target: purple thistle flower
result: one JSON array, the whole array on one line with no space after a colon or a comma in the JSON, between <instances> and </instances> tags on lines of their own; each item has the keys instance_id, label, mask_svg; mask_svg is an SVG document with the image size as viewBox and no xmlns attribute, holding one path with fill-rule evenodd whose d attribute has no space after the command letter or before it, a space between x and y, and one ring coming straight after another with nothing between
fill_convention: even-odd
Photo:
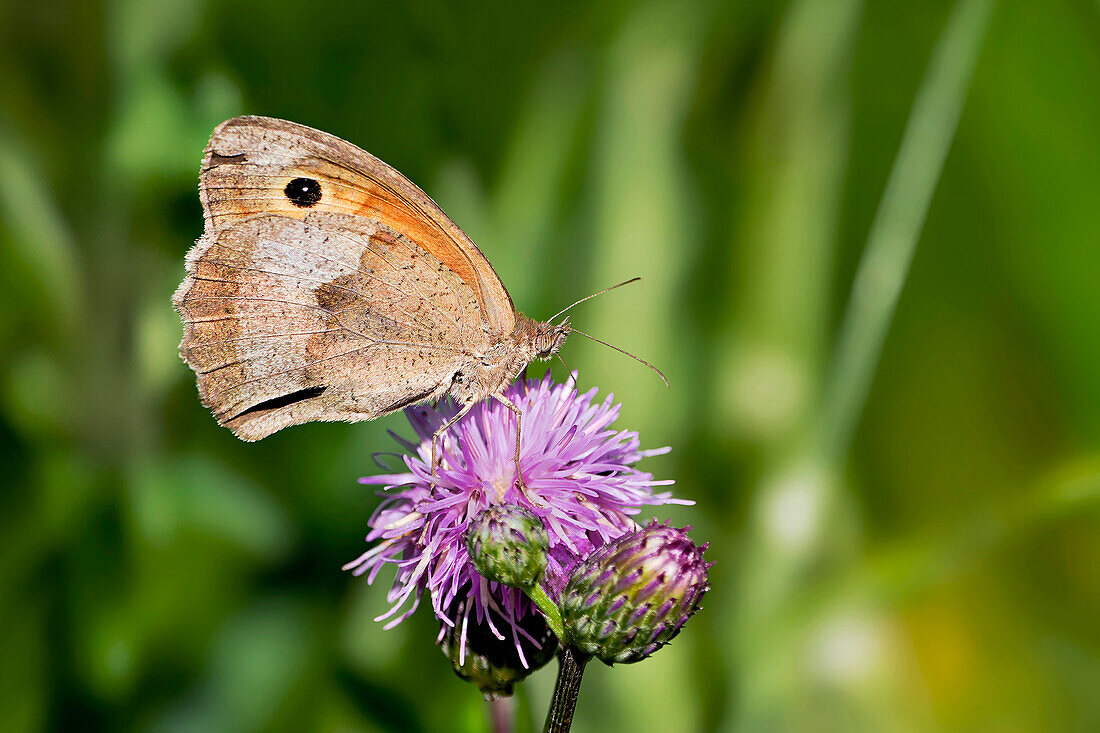
<instances>
[{"instance_id":1,"label":"purple thistle flower","mask_svg":"<svg viewBox=\"0 0 1100 733\"><path fill-rule=\"evenodd\" d=\"M520 459L526 488L517 486L515 463L515 415L494 399L481 402L440 440L441 465L437 468L434 489L431 468L431 436L457 409L448 399L435 408L423 405L405 409L418 442L393 437L413 454L403 456L407 472L361 478L360 483L384 485L383 501L371 518L367 542L381 541L345 567L373 583L383 566L393 564L397 574L387 598L392 607L376 621L391 618L385 628L393 627L414 612L427 589L435 615L452 628L466 624L472 611L477 623L488 623L498 638L505 638L487 611L491 608L506 621L519 652L519 620L536 610L522 591L485 580L472 565L463 537L469 523L480 512L491 505L516 504L542 520L549 537L549 556L543 584L551 598L558 599L574 566L596 548L639 527L631 518L645 505L692 504L655 491L654 487L672 484L632 467L641 458L666 453L668 448L641 450L637 433L611 428L620 410L610 394L600 403L593 403L597 388L580 395L575 388L576 372L566 383L555 384L548 373L542 380L517 381L505 393L523 412ZM456 605L455 600L469 597L472 602ZM447 611L464 607L461 617Z\"/></svg>"}]
</instances>

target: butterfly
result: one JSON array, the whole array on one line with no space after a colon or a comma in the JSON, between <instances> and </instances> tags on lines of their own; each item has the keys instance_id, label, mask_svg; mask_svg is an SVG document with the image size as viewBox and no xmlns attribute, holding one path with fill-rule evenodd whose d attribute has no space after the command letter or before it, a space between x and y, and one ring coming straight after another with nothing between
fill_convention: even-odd
<instances>
[{"instance_id":1,"label":"butterfly","mask_svg":"<svg viewBox=\"0 0 1100 733\"><path fill-rule=\"evenodd\" d=\"M201 400L219 422L245 441L259 440L283 428L312 421L357 421L373 419L420 402L451 396L459 409L432 437L433 472L437 438L484 398L496 398L517 416L516 465L522 412L502 392L532 360L552 358L573 330L568 321L536 321L516 311L509 293L482 252L429 196L392 167L343 139L296 123L259 116L241 116L218 125L205 150L199 184L205 230L185 259L187 275L172 299L185 327L178 353L195 372Z\"/></svg>"}]
</instances>

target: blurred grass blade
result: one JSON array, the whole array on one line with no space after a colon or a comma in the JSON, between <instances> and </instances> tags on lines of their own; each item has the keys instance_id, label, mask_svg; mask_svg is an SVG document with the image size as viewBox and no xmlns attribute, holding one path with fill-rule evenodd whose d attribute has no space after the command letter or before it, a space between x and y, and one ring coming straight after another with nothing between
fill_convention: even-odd
<instances>
[{"instance_id":1,"label":"blurred grass blade","mask_svg":"<svg viewBox=\"0 0 1100 733\"><path fill-rule=\"evenodd\" d=\"M717 378L719 433L740 435L765 451L766 463L781 461L809 419L808 410L817 403L816 380L822 358L825 303L850 137L848 81L853 48L863 9L861 1L801 0L787 6L748 121L744 155L745 186L738 194L733 255L742 285L728 317L740 336L727 342L728 352L713 363L723 374ZM798 555L777 547L776 536L784 546L810 546L802 537L815 537L820 511L812 497L791 508L789 485L810 486L799 495L813 494L817 483L801 469L795 481L760 479L754 487L752 516L743 545L729 543L726 567L736 569L736 583L715 585L715 604L733 606L737 623L721 624L729 657L746 662L731 679L726 699L741 701L726 711L725 729L763 729L777 703L776 686L767 676L770 638L761 632L795 592ZM776 533L768 506L781 505L783 517L804 516L794 532ZM771 466L762 470L767 477L783 467Z\"/></svg>"},{"instance_id":2,"label":"blurred grass blade","mask_svg":"<svg viewBox=\"0 0 1100 733\"><path fill-rule=\"evenodd\" d=\"M680 156L681 140L700 63L699 44L714 8L703 2L682 3L668 0L636 6L624 20L601 60L602 74L591 154L594 215L590 243L590 258L577 297L635 275L646 278L640 287L624 288L583 313L584 330L646 358L676 353L675 285L684 275L683 249L698 237L689 211L690 181ZM612 386L632 427L650 439L674 443L690 414L691 399L671 399L659 380L645 369L593 343L574 343L566 360L580 368L583 384ZM630 686L600 689L599 675L589 675L587 694L602 697L616 716L604 724L620 730L696 730L697 710L691 703L689 659L670 655L658 665L638 665ZM677 363L670 358L670 380L677 385Z\"/></svg>"},{"instance_id":3,"label":"blurred grass blade","mask_svg":"<svg viewBox=\"0 0 1100 733\"><path fill-rule=\"evenodd\" d=\"M539 72L531 92L520 113L512 139L508 143L500 177L493 189L489 203L490 235L493 239L492 260L513 293L519 293L527 308L535 296L546 297L546 268L550 266L547 249L551 246L554 227L562 217L563 204L561 193L570 163L570 152L577 146L583 116L593 84L584 60L570 53L563 53L550 59Z\"/></svg>"},{"instance_id":4,"label":"blurred grass blade","mask_svg":"<svg viewBox=\"0 0 1100 733\"><path fill-rule=\"evenodd\" d=\"M869 234L867 246L855 276L850 298L841 326L837 348L826 386L822 415L822 435L826 457L836 458L846 451L866 397L900 293L904 285L931 200L950 149L991 12L994 0L960 0L939 40L914 103L890 177Z\"/></svg>"},{"instance_id":5,"label":"blurred grass blade","mask_svg":"<svg viewBox=\"0 0 1100 733\"><path fill-rule=\"evenodd\" d=\"M1090 455L1059 464L1025 491L1013 492L1013 498L1000 505L984 503L960 511L960 517L944 525L921 528L910 535L886 543L815 588L803 602L784 609L776 623L782 631L776 635L788 655L798 654L800 643L829 617L856 599L877 606L885 605L893 607L954 579L997 551L1024 537L1038 535L1065 521L1079 521L1082 516L1100 516L1100 456Z\"/></svg>"},{"instance_id":6,"label":"blurred grass blade","mask_svg":"<svg viewBox=\"0 0 1100 733\"><path fill-rule=\"evenodd\" d=\"M40 166L24 153L25 144L0 127L0 221L8 239L0 260L9 268L1 281L7 288L32 300L17 304L28 312L37 312L36 323L39 330L54 330L62 333L75 322L77 305L81 300L82 285L73 235L56 199L40 172Z\"/></svg>"},{"instance_id":7,"label":"blurred grass blade","mask_svg":"<svg viewBox=\"0 0 1100 733\"><path fill-rule=\"evenodd\" d=\"M779 723L783 702L801 682L798 665L787 655L789 627L776 622L789 609L803 606L806 572L816 563L838 562L852 547L843 540L855 520L837 492L836 459L844 453L855 418L860 410L933 193L951 143L989 15L991 0L961 0L944 29L919 90L857 274L851 301L841 326L841 338L831 373L825 374L817 418L824 423L819 443L798 441L798 427L810 416L794 411L774 440L773 464L763 472L755 499L756 523L741 558L740 619L736 640L739 655L758 661L744 672L734 692L742 702L729 721L729 728L757 729ZM838 47L829 57L838 71L845 68L842 50L859 15L854 4L846 15L849 25L834 20L830 36ZM799 28L798 19L816 20L821 7L808 3L791 19L793 36ZM806 297L803 281L783 291ZM801 43L787 53L806 54ZM803 348L804 358L812 357L812 349ZM805 268L806 257L793 261Z\"/></svg>"},{"instance_id":8,"label":"blurred grass blade","mask_svg":"<svg viewBox=\"0 0 1100 733\"><path fill-rule=\"evenodd\" d=\"M799 437L819 399L819 376L828 345L822 335L827 332L828 295L850 142L850 66L864 3L859 0L802 0L787 7L772 55L762 78L742 136L744 183L735 189L733 245L721 253L736 274L735 298L729 302L728 328L739 332L713 363L720 409L716 411L719 431L750 440L772 453L784 450Z\"/></svg>"}]
</instances>

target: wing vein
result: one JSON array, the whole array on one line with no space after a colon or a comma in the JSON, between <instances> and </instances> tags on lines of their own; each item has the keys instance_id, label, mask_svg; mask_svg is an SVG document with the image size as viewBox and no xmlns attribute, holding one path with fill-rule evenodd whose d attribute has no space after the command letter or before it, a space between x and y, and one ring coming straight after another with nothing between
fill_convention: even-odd
<instances>
[{"instance_id":1,"label":"wing vein","mask_svg":"<svg viewBox=\"0 0 1100 733\"><path fill-rule=\"evenodd\" d=\"M413 348L434 348L430 345L412 343L385 341L376 341L358 348L332 355L288 368L277 372L268 373L246 380L239 382L224 388L223 392L226 393L258 381L264 380L284 375L299 369L305 369L335 359L346 357L379 346L401 346ZM235 363L244 363L255 360L250 358L241 360Z\"/></svg>"},{"instance_id":2,"label":"wing vein","mask_svg":"<svg viewBox=\"0 0 1100 733\"><path fill-rule=\"evenodd\" d=\"M420 299L428 304L451 322L459 332L463 331L461 325L455 317L444 310L429 297L424 292L420 286L414 286ZM401 268L390 259L383 248L375 248L372 240L368 238L367 248L373 253L384 261L397 273L401 274ZM341 230L335 233L352 242L357 243L348 235ZM418 258L423 256L403 243L413 256ZM463 339L463 346L467 345ZM400 237L396 241L401 242ZM421 250L426 254L431 254ZM461 310L461 302L459 306Z\"/></svg>"},{"instance_id":3,"label":"wing vein","mask_svg":"<svg viewBox=\"0 0 1100 733\"><path fill-rule=\"evenodd\" d=\"M365 303L369 306L370 302L366 295L354 289L331 282L302 277L292 273L282 273L260 268L250 268L218 260L205 259L203 263L227 267L244 271L259 272L318 284L324 286L331 286L346 291ZM434 329L433 325L425 322L407 311L401 310L403 314L429 332ZM213 278L191 274L192 279L197 281L220 282L234 284L238 281ZM336 311L322 309L335 315L344 312L347 308ZM224 246L228 249L247 254L226 245L216 245ZM362 273L365 277L372 278L368 273ZM368 313L379 315L368 308ZM382 280L378 280L384 284L389 284Z\"/></svg>"},{"instance_id":4,"label":"wing vein","mask_svg":"<svg viewBox=\"0 0 1100 733\"><path fill-rule=\"evenodd\" d=\"M321 252L310 249L291 241L279 243L283 245L315 256L345 269L353 271L367 279L383 284L398 293L402 292L396 285L363 270L357 266L329 256ZM248 257L249 253L219 241L215 241L211 248L216 247L222 247ZM442 316L447 317L447 313L429 299L420 294L420 299ZM400 270L387 260L386 261L396 273ZM432 326L419 321L424 328L431 330ZM416 317L409 313L404 313L411 319L416 321ZM354 244L360 244L345 235L346 239ZM357 291L348 289L353 293ZM292 277L297 277L293 275L286 275Z\"/></svg>"}]
</instances>

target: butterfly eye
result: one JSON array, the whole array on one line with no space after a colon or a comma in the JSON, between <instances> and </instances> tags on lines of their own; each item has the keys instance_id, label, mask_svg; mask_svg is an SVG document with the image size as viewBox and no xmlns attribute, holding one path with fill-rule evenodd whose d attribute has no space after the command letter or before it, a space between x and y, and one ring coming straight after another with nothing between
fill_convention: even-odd
<instances>
[{"instance_id":1,"label":"butterfly eye","mask_svg":"<svg viewBox=\"0 0 1100 733\"><path fill-rule=\"evenodd\" d=\"M322 194L321 186L317 180L299 177L292 180L287 185L284 192L291 203L300 208L310 208L320 201Z\"/></svg>"}]
</instances>

